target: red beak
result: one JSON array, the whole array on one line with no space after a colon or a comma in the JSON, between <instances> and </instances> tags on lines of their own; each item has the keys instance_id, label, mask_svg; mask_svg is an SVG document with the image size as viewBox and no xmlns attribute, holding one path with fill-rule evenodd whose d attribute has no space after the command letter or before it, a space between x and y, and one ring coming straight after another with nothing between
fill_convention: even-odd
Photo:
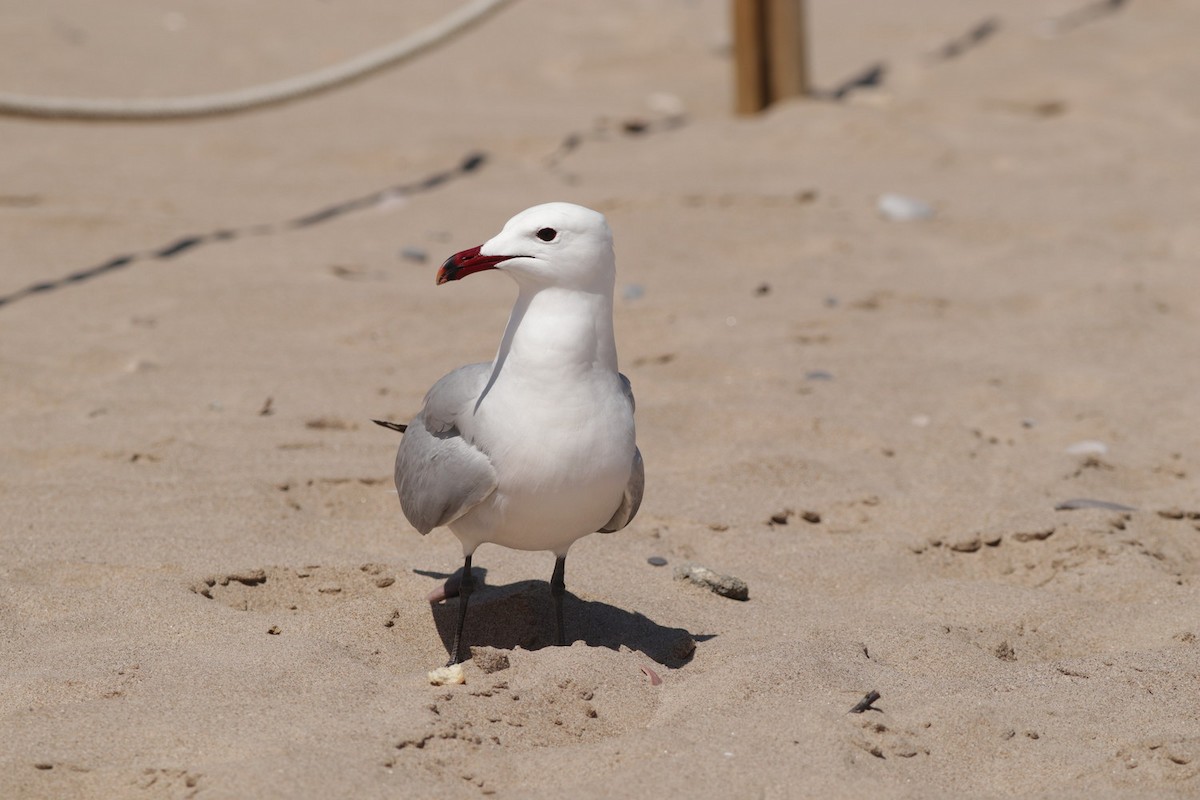
<instances>
[{"instance_id":1,"label":"red beak","mask_svg":"<svg viewBox=\"0 0 1200 800\"><path fill-rule=\"evenodd\" d=\"M475 247L455 254L446 260L437 273L437 285L460 279L474 273L486 270L495 269L499 263L512 258L512 256L486 256L480 254L480 247Z\"/></svg>"}]
</instances>

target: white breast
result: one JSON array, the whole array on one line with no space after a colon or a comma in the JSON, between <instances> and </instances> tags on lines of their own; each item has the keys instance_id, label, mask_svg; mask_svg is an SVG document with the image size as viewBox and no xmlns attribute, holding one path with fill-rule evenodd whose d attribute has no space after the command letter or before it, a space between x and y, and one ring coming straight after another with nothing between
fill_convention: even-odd
<instances>
[{"instance_id":1,"label":"white breast","mask_svg":"<svg viewBox=\"0 0 1200 800\"><path fill-rule=\"evenodd\" d=\"M616 511L629 480L635 445L632 410L620 387L618 375L605 369L596 369L543 385L514 369L497 380L478 407L470 423L464 420L463 433L490 455L497 473L498 488L490 497L450 526L469 552L485 541L521 550L551 550L562 556L574 541L601 528Z\"/></svg>"}]
</instances>

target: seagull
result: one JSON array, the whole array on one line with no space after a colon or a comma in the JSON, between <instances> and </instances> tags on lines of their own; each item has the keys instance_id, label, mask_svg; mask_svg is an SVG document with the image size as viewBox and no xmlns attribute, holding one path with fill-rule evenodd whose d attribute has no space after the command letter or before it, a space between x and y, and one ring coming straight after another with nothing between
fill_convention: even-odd
<instances>
[{"instance_id":1,"label":"seagull","mask_svg":"<svg viewBox=\"0 0 1200 800\"><path fill-rule=\"evenodd\" d=\"M509 274L518 285L518 294L494 360L460 367L438 380L424 398L423 409L406 425L378 423L404 433L395 461L395 482L404 516L422 534L446 525L461 542L464 557L457 622L448 667L458 663L468 602L473 589L472 556L481 543L492 543L521 551L551 551L556 557L550 588L555 610L557 645L564 645L563 607L566 556L573 542L593 532L614 532L627 526L639 510L644 488L644 464L635 440L634 399L629 379L619 372L612 319L615 261L611 231L603 214L572 203L547 203L519 212L488 242L449 257L437 272L438 285L491 269Z\"/></svg>"}]
</instances>

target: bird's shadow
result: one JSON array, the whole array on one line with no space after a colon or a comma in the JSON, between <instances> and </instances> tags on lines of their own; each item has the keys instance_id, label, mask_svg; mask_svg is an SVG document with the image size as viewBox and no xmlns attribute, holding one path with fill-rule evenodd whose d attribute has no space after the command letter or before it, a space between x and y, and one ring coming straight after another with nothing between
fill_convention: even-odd
<instances>
[{"instance_id":1,"label":"bird's shadow","mask_svg":"<svg viewBox=\"0 0 1200 800\"><path fill-rule=\"evenodd\" d=\"M504 649L520 648L534 650L555 644L554 612L548 582L538 580L528 580L500 586L486 584L486 568L473 568L475 587L470 599L463 636L465 650L471 646L488 646ZM684 629L660 625L642 614L628 611L600 601L582 600L567 591L563 605L566 643L582 641L589 646L618 650L622 645L641 652L660 664L673 668L683 666L692 659L696 642L711 639L714 635L695 635ZM415 569L418 574L445 579L452 599L430 604L433 620L448 654L453 642L461 598L453 598L461 578L461 569L450 575Z\"/></svg>"}]
</instances>

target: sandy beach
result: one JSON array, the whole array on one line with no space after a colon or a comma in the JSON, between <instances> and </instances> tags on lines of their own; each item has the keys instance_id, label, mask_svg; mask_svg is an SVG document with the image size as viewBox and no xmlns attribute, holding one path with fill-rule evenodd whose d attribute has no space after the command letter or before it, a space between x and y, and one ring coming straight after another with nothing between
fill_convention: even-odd
<instances>
[{"instance_id":1,"label":"sandy beach","mask_svg":"<svg viewBox=\"0 0 1200 800\"><path fill-rule=\"evenodd\" d=\"M729 3L710 0L576 4L518 0L473 29L404 65L310 99L234 115L162 122L73 122L0 117L0 798L668 798L1195 797L1200 794L1200 128L1200 7L1185 0L809 2L813 99L786 101L755 117L734 117ZM622 370L632 380L648 489L629 528L576 543L568 564L567 647L552 647L551 555L482 546L467 638L481 648L462 685L431 687L426 673L446 660L457 601L430 605L425 596L461 564L461 546L445 528L421 538L402 516L391 479L397 437L369 420L412 418L430 384L453 367L493 357L516 289L495 271L436 287L436 268L449 254L481 243L524 207L559 199L606 213L617 245L616 331ZM285 78L350 58L437 20L447 9L432 0L229 4L15 0L0 20L0 91L49 96L162 97L211 93ZM745 580L750 599L731 600L673 576L686 563ZM885 195L923 215L898 221L879 210ZM874 86L848 85L878 64Z\"/></svg>"}]
</instances>

